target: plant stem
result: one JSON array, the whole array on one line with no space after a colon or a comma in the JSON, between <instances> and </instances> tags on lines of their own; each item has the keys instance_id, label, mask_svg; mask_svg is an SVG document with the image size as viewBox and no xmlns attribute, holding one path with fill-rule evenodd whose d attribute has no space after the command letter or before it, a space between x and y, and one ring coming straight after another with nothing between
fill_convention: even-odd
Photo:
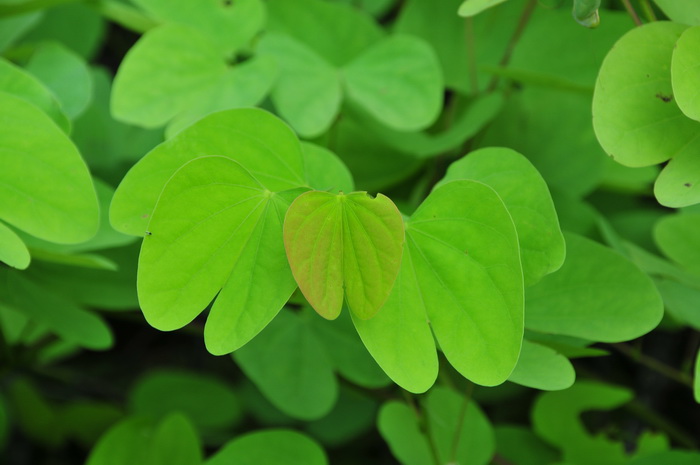
<instances>
[{"instance_id":1,"label":"plant stem","mask_svg":"<svg viewBox=\"0 0 700 465\"><path fill-rule=\"evenodd\" d=\"M465 20L465 38L468 64L471 90L472 94L477 94L479 90L478 81L476 55L473 18L468 16Z\"/></svg>"},{"instance_id":2,"label":"plant stem","mask_svg":"<svg viewBox=\"0 0 700 465\"><path fill-rule=\"evenodd\" d=\"M467 381L467 385L464 396L464 400L459 413L457 425L454 433L450 455L450 463L457 463L457 454L459 443L460 434L463 427L466 414L474 389L474 383Z\"/></svg>"},{"instance_id":3,"label":"plant stem","mask_svg":"<svg viewBox=\"0 0 700 465\"><path fill-rule=\"evenodd\" d=\"M642 23L638 15L634 9L630 2L630 0L621 0L627 11L637 26L641 26L643 24Z\"/></svg>"},{"instance_id":4,"label":"plant stem","mask_svg":"<svg viewBox=\"0 0 700 465\"><path fill-rule=\"evenodd\" d=\"M634 349L628 345L623 343L610 344L610 345L625 355L650 369L684 385L692 388L692 381L691 377L684 373L665 364L654 358L648 356Z\"/></svg>"},{"instance_id":5,"label":"plant stem","mask_svg":"<svg viewBox=\"0 0 700 465\"><path fill-rule=\"evenodd\" d=\"M657 18L649 1L650 0L639 0L640 5L643 12L648 21L651 22L657 21Z\"/></svg>"},{"instance_id":6,"label":"plant stem","mask_svg":"<svg viewBox=\"0 0 700 465\"><path fill-rule=\"evenodd\" d=\"M527 25L537 4L537 0L529 0L525 6L519 20L515 30L508 43L505 51L498 65L500 67L506 67L510 60L513 52ZM494 76L489 85L489 91L495 90L499 78L498 76Z\"/></svg>"}]
</instances>

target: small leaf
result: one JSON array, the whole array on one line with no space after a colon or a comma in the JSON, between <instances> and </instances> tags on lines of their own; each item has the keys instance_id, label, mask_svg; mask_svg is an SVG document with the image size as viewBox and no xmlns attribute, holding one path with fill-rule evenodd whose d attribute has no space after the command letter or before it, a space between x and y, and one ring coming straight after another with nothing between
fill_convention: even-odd
<instances>
[{"instance_id":1,"label":"small leaf","mask_svg":"<svg viewBox=\"0 0 700 465\"><path fill-rule=\"evenodd\" d=\"M380 121L394 129L408 131L424 129L434 122L442 108L442 100L443 82L441 69L436 55L427 43L415 37L406 35L396 35L379 42L346 66L343 71L344 81L349 99L361 106Z\"/></svg>"},{"instance_id":2,"label":"small leaf","mask_svg":"<svg viewBox=\"0 0 700 465\"><path fill-rule=\"evenodd\" d=\"M471 17L477 15L483 11L490 8L505 2L507 0L464 0L460 6L458 12L459 15L463 17Z\"/></svg>"},{"instance_id":3,"label":"small leaf","mask_svg":"<svg viewBox=\"0 0 700 465\"><path fill-rule=\"evenodd\" d=\"M295 431L278 429L280 430L264 430L245 434L227 443L217 452L204 463L208 465L229 465L234 463L247 464L286 465L328 465L328 460L324 451L317 443L306 436Z\"/></svg>"},{"instance_id":4,"label":"small leaf","mask_svg":"<svg viewBox=\"0 0 700 465\"><path fill-rule=\"evenodd\" d=\"M398 210L388 197L379 193L375 199L365 193L335 194L313 191L301 195L290 206L284 221L284 241L288 259L295 278L303 294L315 310L324 318L335 319L340 314L345 294L350 310L361 319L368 319L375 315L387 299L399 271L404 239L403 221Z\"/></svg>"},{"instance_id":5,"label":"small leaf","mask_svg":"<svg viewBox=\"0 0 700 465\"><path fill-rule=\"evenodd\" d=\"M308 323L307 318L316 316L303 317L284 309L256 338L234 353L234 358L248 378L250 378L270 402L286 414L298 419L311 420L321 418L329 412L335 403L338 395L338 387L331 362L323 346Z\"/></svg>"},{"instance_id":6,"label":"small leaf","mask_svg":"<svg viewBox=\"0 0 700 465\"><path fill-rule=\"evenodd\" d=\"M190 161L177 171L163 189L150 221L139 259L137 286L141 308L148 322L160 330L179 329L190 322L216 298L206 323L204 336L208 351L218 355L229 353L242 346L263 329L282 307L296 287L283 252L282 220L288 205L285 200L266 189L240 165L229 158L221 156L207 156Z\"/></svg>"},{"instance_id":7,"label":"small leaf","mask_svg":"<svg viewBox=\"0 0 700 465\"><path fill-rule=\"evenodd\" d=\"M29 265L31 259L29 251L24 243L14 231L2 223L0 223L0 262L4 262L8 265L18 269L26 269Z\"/></svg>"},{"instance_id":8,"label":"small leaf","mask_svg":"<svg viewBox=\"0 0 700 465\"><path fill-rule=\"evenodd\" d=\"M573 385L575 378L575 371L568 359L554 350L546 346L524 340L518 363L508 379L509 381L532 388L551 391L565 389Z\"/></svg>"},{"instance_id":9,"label":"small leaf","mask_svg":"<svg viewBox=\"0 0 700 465\"><path fill-rule=\"evenodd\" d=\"M564 261L565 253L565 245L552 199L546 184L535 168L525 157L514 151L506 148L484 148L476 151L451 164L444 178L438 185L457 179L470 179L482 182L495 190L506 205L516 227L520 246L525 283L529 286L540 280L543 276L559 269Z\"/></svg>"},{"instance_id":10,"label":"small leaf","mask_svg":"<svg viewBox=\"0 0 700 465\"><path fill-rule=\"evenodd\" d=\"M0 218L26 232L42 239L60 243L74 243L86 241L96 233L98 226L98 205L94 187L86 165L70 139L41 110L24 100L0 91L0 137L2 144L0 155L0 200Z\"/></svg>"}]
</instances>

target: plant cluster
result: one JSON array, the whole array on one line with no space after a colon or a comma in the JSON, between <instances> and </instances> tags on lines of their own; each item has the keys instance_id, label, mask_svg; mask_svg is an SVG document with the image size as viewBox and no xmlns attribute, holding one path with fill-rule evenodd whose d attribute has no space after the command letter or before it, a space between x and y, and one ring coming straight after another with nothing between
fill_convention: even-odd
<instances>
[{"instance_id":1,"label":"plant cluster","mask_svg":"<svg viewBox=\"0 0 700 465\"><path fill-rule=\"evenodd\" d=\"M10 464L165 465L400 463L404 465L688 465L700 463L700 356L700 3L672 0L434 0L0 0L0 446Z\"/></svg>"}]
</instances>

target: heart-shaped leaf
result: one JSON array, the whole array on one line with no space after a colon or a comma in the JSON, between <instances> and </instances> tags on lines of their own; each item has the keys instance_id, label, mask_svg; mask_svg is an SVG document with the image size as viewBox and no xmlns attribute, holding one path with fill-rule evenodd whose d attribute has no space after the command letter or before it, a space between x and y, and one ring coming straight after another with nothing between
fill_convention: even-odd
<instances>
[{"instance_id":1,"label":"heart-shaped leaf","mask_svg":"<svg viewBox=\"0 0 700 465\"><path fill-rule=\"evenodd\" d=\"M400 267L404 238L403 220L398 210L389 198L380 194L375 199L364 193L338 194L316 191L312 191L301 195L290 206L284 222L284 239L287 256L295 278L302 292L314 309L322 316L328 319L335 319L340 314L344 294L352 313L362 319L372 318L385 302L393 286Z\"/></svg>"}]
</instances>

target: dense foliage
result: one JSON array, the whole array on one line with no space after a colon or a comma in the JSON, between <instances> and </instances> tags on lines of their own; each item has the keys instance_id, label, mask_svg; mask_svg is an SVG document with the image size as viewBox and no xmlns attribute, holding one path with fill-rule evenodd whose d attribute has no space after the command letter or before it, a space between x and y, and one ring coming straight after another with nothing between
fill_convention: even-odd
<instances>
[{"instance_id":1,"label":"dense foliage","mask_svg":"<svg viewBox=\"0 0 700 465\"><path fill-rule=\"evenodd\" d=\"M400 463L404 465L687 465L700 463L700 332L700 3L685 0L365 0L0 0L0 448L7 464L182 465L250 463L292 465Z\"/></svg>"}]
</instances>

